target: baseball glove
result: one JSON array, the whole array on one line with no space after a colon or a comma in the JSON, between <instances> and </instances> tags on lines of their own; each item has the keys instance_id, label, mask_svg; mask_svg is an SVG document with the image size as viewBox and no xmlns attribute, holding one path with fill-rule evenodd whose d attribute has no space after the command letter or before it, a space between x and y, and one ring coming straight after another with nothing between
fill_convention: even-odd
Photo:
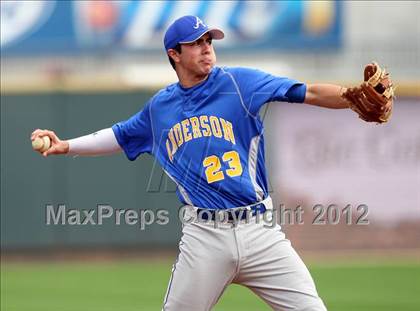
<instances>
[{"instance_id":1,"label":"baseball glove","mask_svg":"<svg viewBox=\"0 0 420 311\"><path fill-rule=\"evenodd\" d=\"M345 99L350 102L350 108L358 114L360 118L368 122L373 122L382 123L387 122L390 118L392 113L394 94L394 88L389 74L386 70L381 68L375 61L373 63L366 65L364 71L364 81L360 86L346 89L341 95Z\"/></svg>"}]
</instances>

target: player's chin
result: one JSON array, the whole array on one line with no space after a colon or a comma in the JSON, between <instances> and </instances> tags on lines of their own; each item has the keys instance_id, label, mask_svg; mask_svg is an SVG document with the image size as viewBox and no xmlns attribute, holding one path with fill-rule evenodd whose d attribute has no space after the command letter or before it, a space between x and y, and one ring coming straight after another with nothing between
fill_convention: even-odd
<instances>
[{"instance_id":1,"label":"player's chin","mask_svg":"<svg viewBox=\"0 0 420 311\"><path fill-rule=\"evenodd\" d=\"M203 74L209 74L211 71L214 65L213 63L208 62L204 62L200 64L201 70Z\"/></svg>"}]
</instances>

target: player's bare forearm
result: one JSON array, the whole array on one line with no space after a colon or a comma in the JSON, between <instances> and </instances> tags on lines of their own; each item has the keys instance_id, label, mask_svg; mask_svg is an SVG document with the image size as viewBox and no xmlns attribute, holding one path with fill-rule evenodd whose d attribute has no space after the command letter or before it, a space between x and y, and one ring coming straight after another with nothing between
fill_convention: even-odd
<instances>
[{"instance_id":1,"label":"player's bare forearm","mask_svg":"<svg viewBox=\"0 0 420 311\"><path fill-rule=\"evenodd\" d=\"M341 95L345 88L341 86L332 84L307 84L306 94L304 103L317 106L334 109L340 109L349 108L349 102L341 96Z\"/></svg>"}]
</instances>

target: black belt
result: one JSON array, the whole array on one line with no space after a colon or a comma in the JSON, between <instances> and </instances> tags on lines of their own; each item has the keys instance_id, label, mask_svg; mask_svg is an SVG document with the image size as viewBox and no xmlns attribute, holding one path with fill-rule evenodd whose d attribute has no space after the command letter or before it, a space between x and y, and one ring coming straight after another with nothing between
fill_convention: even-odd
<instances>
[{"instance_id":1,"label":"black belt","mask_svg":"<svg viewBox=\"0 0 420 311\"><path fill-rule=\"evenodd\" d=\"M253 217L258 214L264 214L267 209L263 203L258 203L246 208L240 208L232 210L228 209L207 209L197 208L197 215L199 220L212 220L212 221L216 220L216 216L219 212L223 212L228 217L228 221L234 221L243 220L247 218L251 211Z\"/></svg>"}]
</instances>

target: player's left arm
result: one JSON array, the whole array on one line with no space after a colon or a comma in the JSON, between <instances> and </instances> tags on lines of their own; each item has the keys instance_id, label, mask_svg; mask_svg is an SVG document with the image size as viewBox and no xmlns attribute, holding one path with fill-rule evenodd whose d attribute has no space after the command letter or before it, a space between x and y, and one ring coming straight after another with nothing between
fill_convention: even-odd
<instances>
[{"instance_id":1,"label":"player's left arm","mask_svg":"<svg viewBox=\"0 0 420 311\"><path fill-rule=\"evenodd\" d=\"M345 92L346 88L342 86L331 84L307 84L306 93L304 103L308 104L327 108L338 109L349 108L350 103L342 97L343 92Z\"/></svg>"}]
</instances>

